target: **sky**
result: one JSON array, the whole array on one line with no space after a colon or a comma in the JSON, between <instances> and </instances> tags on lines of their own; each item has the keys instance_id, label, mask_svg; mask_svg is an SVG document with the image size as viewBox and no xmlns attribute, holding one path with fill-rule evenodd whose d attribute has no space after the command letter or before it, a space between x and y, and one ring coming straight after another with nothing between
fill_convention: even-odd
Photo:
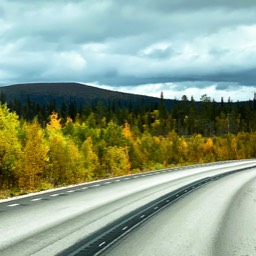
<instances>
[{"instance_id":1,"label":"sky","mask_svg":"<svg viewBox=\"0 0 256 256\"><path fill-rule=\"evenodd\" d=\"M131 0L127 1L119 0L42 0L38 1L20 0L0 0L0 85L8 85L16 83L35 82L50 82L75 81L103 88L126 92L159 97L162 90L164 98L179 99L184 95L199 100L202 95L206 94L216 101L220 101L222 96L226 102L230 96L231 101L239 101L252 99L256 88L256 0Z\"/></svg>"}]
</instances>

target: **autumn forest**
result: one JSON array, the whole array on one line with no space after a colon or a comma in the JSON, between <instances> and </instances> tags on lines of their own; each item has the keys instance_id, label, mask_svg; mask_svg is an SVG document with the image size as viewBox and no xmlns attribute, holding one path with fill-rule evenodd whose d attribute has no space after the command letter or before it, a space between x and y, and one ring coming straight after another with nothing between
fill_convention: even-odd
<instances>
[{"instance_id":1,"label":"autumn forest","mask_svg":"<svg viewBox=\"0 0 256 256\"><path fill-rule=\"evenodd\" d=\"M177 165L185 165L233 159L256 158L256 100L245 102L214 102L207 95L203 95L199 103L185 96L179 101L175 101L171 109L167 108L162 95L159 104L150 105L143 102L134 106L130 104L124 105L118 101L107 104L100 102L79 106L76 102L62 103L58 108L53 104L46 106L37 105L29 101L22 104L15 102L0 104L0 198L4 198L35 191L39 191L56 187L111 177L141 172L169 167Z\"/></svg>"}]
</instances>

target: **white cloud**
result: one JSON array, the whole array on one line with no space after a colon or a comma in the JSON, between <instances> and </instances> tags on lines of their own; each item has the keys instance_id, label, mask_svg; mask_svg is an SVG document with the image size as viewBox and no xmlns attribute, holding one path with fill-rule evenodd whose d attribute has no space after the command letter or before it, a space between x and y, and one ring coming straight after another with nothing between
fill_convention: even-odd
<instances>
[{"instance_id":1,"label":"white cloud","mask_svg":"<svg viewBox=\"0 0 256 256\"><path fill-rule=\"evenodd\" d=\"M239 86L239 94L235 84L228 87L224 86L224 89L217 89L218 85L209 83L202 88L196 87L196 83L189 83L190 85L179 83L170 83L148 84L140 85L132 87L132 91L130 86L115 87L107 85L103 85L96 82L91 83L90 85L110 90L116 90L122 92L137 94L141 95L145 95L159 98L162 91L165 99L176 99L180 100L185 94L190 100L192 96L196 101L200 101L202 95L206 94L213 100L220 102L223 96L224 101L228 101L230 99L234 102L238 101L242 101L253 100L255 90L255 86ZM185 88L182 90L178 89L181 87Z\"/></svg>"}]
</instances>

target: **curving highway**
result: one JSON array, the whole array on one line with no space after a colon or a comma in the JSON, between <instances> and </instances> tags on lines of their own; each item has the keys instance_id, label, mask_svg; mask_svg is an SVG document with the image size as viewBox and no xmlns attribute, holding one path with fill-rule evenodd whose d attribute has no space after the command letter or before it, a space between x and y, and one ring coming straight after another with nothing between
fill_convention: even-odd
<instances>
[{"instance_id":1,"label":"curving highway","mask_svg":"<svg viewBox=\"0 0 256 256\"><path fill-rule=\"evenodd\" d=\"M117 243L103 255L120 256L131 255L164 256L168 255L177 256L183 255L190 256L240 256L245 255L252 256L256 255L256 168L247 171L228 176L201 188L188 195L171 206L166 208L139 227L130 235L125 237Z\"/></svg>"},{"instance_id":2,"label":"curving highway","mask_svg":"<svg viewBox=\"0 0 256 256\"><path fill-rule=\"evenodd\" d=\"M107 225L157 199L188 184L207 177L213 177L219 174L244 169L242 172L236 173L211 182L190 193L158 213L118 241L104 253L108 255L225 255L247 255L256 255L255 247L249 246L255 242L256 226L252 216L255 215L256 194L255 190L256 160L247 160L243 161L235 161L170 169L159 171L82 184L78 186L70 187L8 200L0 201L0 256L11 255L63 255L66 250L83 239L90 236ZM76 255L68 250L68 255Z\"/></svg>"}]
</instances>

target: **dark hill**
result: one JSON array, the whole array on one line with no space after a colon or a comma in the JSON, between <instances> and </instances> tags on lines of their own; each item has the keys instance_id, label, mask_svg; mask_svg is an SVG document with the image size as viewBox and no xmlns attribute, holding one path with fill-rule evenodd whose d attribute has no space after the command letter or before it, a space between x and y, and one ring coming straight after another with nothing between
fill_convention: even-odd
<instances>
[{"instance_id":1,"label":"dark hill","mask_svg":"<svg viewBox=\"0 0 256 256\"><path fill-rule=\"evenodd\" d=\"M25 103L29 98L33 103L46 105L53 101L54 101L58 107L63 102L70 102L75 101L79 104L83 105L88 102L93 103L100 101L104 103L108 103L114 100L119 100L124 104L131 102L136 105L144 101L146 105L149 104L159 103L160 99L158 98L151 97L120 92L103 89L78 83L28 83L26 84L16 84L3 87L0 87L0 93L2 93L2 97L5 97L7 102L17 100L21 102L21 103ZM173 100L165 100L166 105L168 108L172 108Z\"/></svg>"}]
</instances>

